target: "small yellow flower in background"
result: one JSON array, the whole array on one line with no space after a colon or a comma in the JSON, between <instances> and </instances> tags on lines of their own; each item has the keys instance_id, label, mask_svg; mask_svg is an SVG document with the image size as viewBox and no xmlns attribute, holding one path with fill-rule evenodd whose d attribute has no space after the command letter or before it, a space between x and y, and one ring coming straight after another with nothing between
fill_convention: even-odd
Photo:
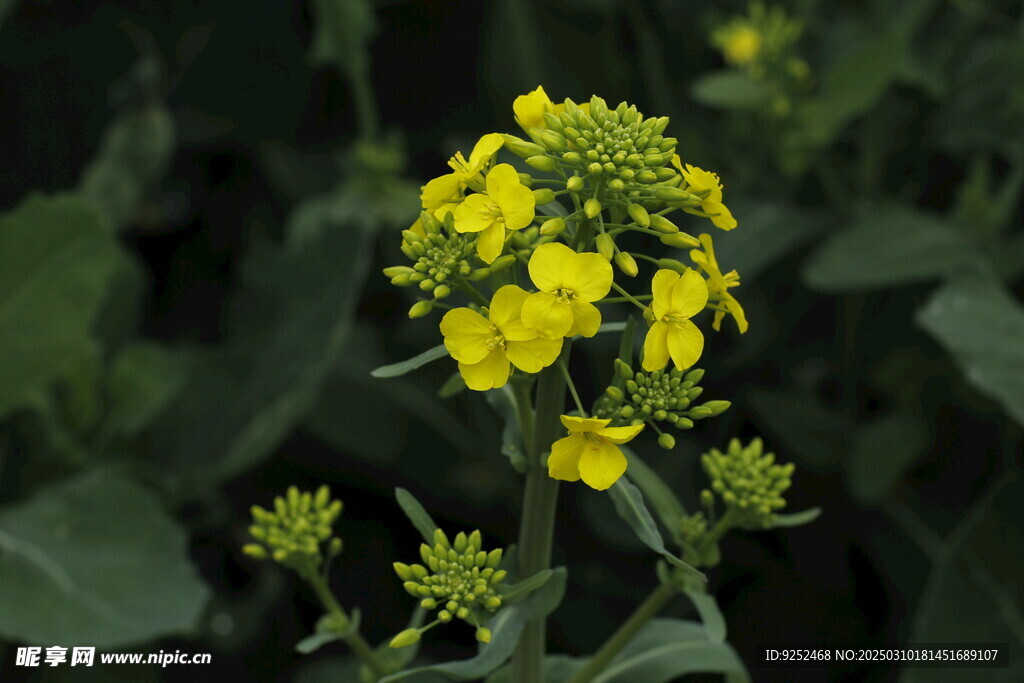
<instances>
[{"instance_id":1,"label":"small yellow flower in background","mask_svg":"<svg viewBox=\"0 0 1024 683\"><path fill-rule=\"evenodd\" d=\"M458 361L459 370L467 386L477 392L503 386L507 381L510 371L510 364L525 372L536 373L554 362L561 350L562 339L552 340L539 338L536 333L523 325L520 317L524 302L529 295L526 291L514 285L506 285L498 290L493 297L486 317L468 308L457 308L446 313L440 324L445 346L453 358Z\"/></svg>"},{"instance_id":2,"label":"small yellow flower in background","mask_svg":"<svg viewBox=\"0 0 1024 683\"><path fill-rule=\"evenodd\" d=\"M549 477L565 481L577 481L581 479L589 486L597 490L606 490L616 482L627 469L627 461L617 444L624 444L636 437L643 430L644 424L619 427L608 427L610 419L582 418L562 415L561 420L570 435L553 443L548 459Z\"/></svg>"},{"instance_id":3,"label":"small yellow flower in background","mask_svg":"<svg viewBox=\"0 0 1024 683\"><path fill-rule=\"evenodd\" d=\"M731 64L742 66L749 64L757 58L762 46L762 37L760 33L755 27L748 25L738 25L728 31L724 31L718 38L725 60Z\"/></svg>"},{"instance_id":4,"label":"small yellow flower in background","mask_svg":"<svg viewBox=\"0 0 1024 683\"><path fill-rule=\"evenodd\" d=\"M652 282L653 297L650 308L653 315L653 323L646 336L644 350L643 368L648 372L663 369L671 357L676 369L683 370L694 365L703 351L704 339L702 333L689 319L705 308L709 294L705 280L694 270L688 269L682 274L666 269L661 269L655 275Z\"/></svg>"},{"instance_id":5,"label":"small yellow flower in background","mask_svg":"<svg viewBox=\"0 0 1024 683\"><path fill-rule=\"evenodd\" d=\"M483 261L490 264L501 254L507 230L517 230L527 227L534 220L536 203L533 192L522 184L515 169L510 164L498 164L486 176L486 194L474 194L467 197L454 211L454 226L459 233L480 232L477 243L478 254Z\"/></svg>"},{"instance_id":6,"label":"small yellow flower in background","mask_svg":"<svg viewBox=\"0 0 1024 683\"><path fill-rule=\"evenodd\" d=\"M740 285L740 277L735 269L723 275L717 262L715 255L711 236L707 234L701 234L699 240L703 247L703 251L695 249L690 251L690 258L708 275L707 284L710 298L720 303L711 306L716 310L712 327L719 332L721 322L726 314L733 315L741 334L748 330L748 323L741 305L727 290Z\"/></svg>"},{"instance_id":7,"label":"small yellow flower in background","mask_svg":"<svg viewBox=\"0 0 1024 683\"><path fill-rule=\"evenodd\" d=\"M435 212L447 205L457 203L462 200L463 194L467 186L483 187L483 174L494 160L498 151L504 144L504 139L500 133L492 133L482 136L474 147L467 162L461 152L457 152L448 162L453 172L431 180L422 188L421 203L424 209L430 212Z\"/></svg>"},{"instance_id":8,"label":"small yellow flower in background","mask_svg":"<svg viewBox=\"0 0 1024 683\"><path fill-rule=\"evenodd\" d=\"M555 339L578 334L588 338L595 335L601 323L601 313L593 303L605 297L611 288L613 273L610 263L598 253L577 253L564 244L553 242L539 246L531 256L528 267L531 280L540 291L529 295L523 307L522 317L525 325L537 331L540 336Z\"/></svg>"},{"instance_id":9,"label":"small yellow flower in background","mask_svg":"<svg viewBox=\"0 0 1024 683\"><path fill-rule=\"evenodd\" d=\"M715 226L725 230L731 230L737 226L737 222L729 210L722 202L722 186L717 174L703 170L687 163L684 169L678 154L672 158L672 164L678 169L687 185L686 190L692 193L707 191L709 195L701 201L701 208Z\"/></svg>"}]
</instances>

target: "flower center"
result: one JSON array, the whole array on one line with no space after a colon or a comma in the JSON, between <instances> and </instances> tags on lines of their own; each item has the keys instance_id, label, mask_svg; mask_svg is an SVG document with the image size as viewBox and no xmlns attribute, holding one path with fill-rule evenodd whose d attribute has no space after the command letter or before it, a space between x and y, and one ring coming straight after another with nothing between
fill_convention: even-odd
<instances>
[{"instance_id":1,"label":"flower center","mask_svg":"<svg viewBox=\"0 0 1024 683\"><path fill-rule=\"evenodd\" d=\"M571 300L576 298L576 295L574 294L574 290L567 288L562 288L555 292L558 302L565 304L570 303Z\"/></svg>"},{"instance_id":2,"label":"flower center","mask_svg":"<svg viewBox=\"0 0 1024 683\"><path fill-rule=\"evenodd\" d=\"M680 326L689 319L688 317L680 314L674 313L668 313L661 317L661 321L671 325Z\"/></svg>"},{"instance_id":3,"label":"flower center","mask_svg":"<svg viewBox=\"0 0 1024 683\"><path fill-rule=\"evenodd\" d=\"M487 340L486 346L489 351L492 351L497 348L505 349L505 338L496 325L491 325L491 330L496 334Z\"/></svg>"},{"instance_id":4,"label":"flower center","mask_svg":"<svg viewBox=\"0 0 1024 683\"><path fill-rule=\"evenodd\" d=\"M491 200L487 200L479 212L480 217L485 220L495 221L500 223L504 223L505 219L498 204Z\"/></svg>"}]
</instances>

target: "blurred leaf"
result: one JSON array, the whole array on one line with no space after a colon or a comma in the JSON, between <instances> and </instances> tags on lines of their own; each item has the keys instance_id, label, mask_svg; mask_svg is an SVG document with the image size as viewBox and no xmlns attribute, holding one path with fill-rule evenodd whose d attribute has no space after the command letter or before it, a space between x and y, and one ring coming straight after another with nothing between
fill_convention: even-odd
<instances>
[{"instance_id":1,"label":"blurred leaf","mask_svg":"<svg viewBox=\"0 0 1024 683\"><path fill-rule=\"evenodd\" d=\"M801 526L813 522L823 513L821 508L816 507L796 513L780 514L776 515L772 527L792 527Z\"/></svg>"},{"instance_id":2,"label":"blurred leaf","mask_svg":"<svg viewBox=\"0 0 1024 683\"><path fill-rule=\"evenodd\" d=\"M706 580L704 574L669 552L655 523L644 503L643 496L637 488L626 478L621 478L607 491L618 513L632 528L640 540L651 549L663 556L670 563L687 571L694 576Z\"/></svg>"},{"instance_id":3,"label":"blurred leaf","mask_svg":"<svg viewBox=\"0 0 1024 683\"><path fill-rule=\"evenodd\" d=\"M17 5L18 0L0 0L0 28L1 28L8 15L14 10Z\"/></svg>"},{"instance_id":4,"label":"blurred leaf","mask_svg":"<svg viewBox=\"0 0 1024 683\"><path fill-rule=\"evenodd\" d=\"M543 683L568 683L574 674L578 672L586 663L586 659L570 657L566 655L549 655L544 658L543 669ZM510 665L501 668L486 679L485 683L516 683L511 679L512 671Z\"/></svg>"},{"instance_id":5,"label":"blurred leaf","mask_svg":"<svg viewBox=\"0 0 1024 683\"><path fill-rule=\"evenodd\" d=\"M491 642L481 645L477 655L467 660L427 666L395 674L382 679L381 683L390 683L406 679L411 676L426 672L434 672L447 675L451 680L462 681L481 678L493 672L509 658L516 647L521 633L527 621L547 616L560 604L565 591L566 571L563 566L554 570L549 580L538 590L523 601L501 608L498 613L484 624L492 633Z\"/></svg>"},{"instance_id":6,"label":"blurred leaf","mask_svg":"<svg viewBox=\"0 0 1024 683\"><path fill-rule=\"evenodd\" d=\"M395 492L396 500L403 511L422 536L426 544L433 547L435 532L439 527L415 497L404 488L398 487Z\"/></svg>"},{"instance_id":7,"label":"blurred leaf","mask_svg":"<svg viewBox=\"0 0 1024 683\"><path fill-rule=\"evenodd\" d=\"M627 447L620 445L629 462L626 475L650 503L665 528L676 545L682 545L680 522L686 515L683 505L665 481L633 451Z\"/></svg>"},{"instance_id":8,"label":"blurred leaf","mask_svg":"<svg viewBox=\"0 0 1024 683\"><path fill-rule=\"evenodd\" d=\"M327 194L333 188L337 181L339 173L334 155L300 152L279 141L269 140L260 143L259 148L260 158L269 183L286 197L294 201L301 200L313 195Z\"/></svg>"},{"instance_id":9,"label":"blurred leaf","mask_svg":"<svg viewBox=\"0 0 1024 683\"><path fill-rule=\"evenodd\" d=\"M186 381L191 359L181 351L171 349L151 342L136 342L121 349L111 362L107 376L108 412L103 428L107 435L132 436L148 426L152 420L180 395Z\"/></svg>"},{"instance_id":10,"label":"blurred leaf","mask_svg":"<svg viewBox=\"0 0 1024 683\"><path fill-rule=\"evenodd\" d=\"M101 468L52 485L27 501L0 510L0 633L11 639L41 644L68 643L106 647L142 642L163 636L185 632L195 626L209 593L188 559L185 533L162 511L160 502L146 490L118 473Z\"/></svg>"},{"instance_id":11,"label":"blurred leaf","mask_svg":"<svg viewBox=\"0 0 1024 683\"><path fill-rule=\"evenodd\" d=\"M448 356L448 351L442 343L405 361L379 367L372 371L371 376L378 378L388 378L402 376L435 360Z\"/></svg>"},{"instance_id":12,"label":"blurred leaf","mask_svg":"<svg viewBox=\"0 0 1024 683\"><path fill-rule=\"evenodd\" d=\"M122 255L101 215L88 203L68 195L48 197L34 194L16 208L0 216L0 416L24 404L29 393L42 388L60 374L72 363L88 354L93 346L90 328L106 293L107 284Z\"/></svg>"},{"instance_id":13,"label":"blurred leaf","mask_svg":"<svg viewBox=\"0 0 1024 683\"><path fill-rule=\"evenodd\" d=\"M505 587L500 592L503 599L506 603L513 603L524 598L545 584L550 578L553 572L551 569L545 569L528 578L514 584Z\"/></svg>"},{"instance_id":14,"label":"blurred leaf","mask_svg":"<svg viewBox=\"0 0 1024 683\"><path fill-rule=\"evenodd\" d=\"M683 675L691 673L723 673L727 681L738 683L750 680L745 667L733 648L725 643L714 643L708 640L705 630L700 624L674 619L656 618L644 626L608 667L593 679L594 683L667 683Z\"/></svg>"},{"instance_id":15,"label":"blurred leaf","mask_svg":"<svg viewBox=\"0 0 1024 683\"><path fill-rule=\"evenodd\" d=\"M342 633L333 628L334 615L325 614L318 619L314 633L300 640L295 646L296 651L307 656L329 643L338 641L359 630L361 619L361 612L357 607L351 611L349 626Z\"/></svg>"},{"instance_id":16,"label":"blurred leaf","mask_svg":"<svg viewBox=\"0 0 1024 683\"><path fill-rule=\"evenodd\" d=\"M166 174L175 150L175 126L173 118L164 105L150 104L127 110L116 117L105 129L97 153L83 172L79 185L81 194L95 203L110 219L110 227L115 230L126 226L135 220L144 195Z\"/></svg>"},{"instance_id":17,"label":"blurred leaf","mask_svg":"<svg viewBox=\"0 0 1024 683\"><path fill-rule=\"evenodd\" d=\"M853 434L845 462L846 480L855 499L863 503L874 504L884 501L914 463L924 456L928 445L929 435L920 417L908 412L894 412L859 427Z\"/></svg>"},{"instance_id":18,"label":"blurred leaf","mask_svg":"<svg viewBox=\"0 0 1024 683\"><path fill-rule=\"evenodd\" d=\"M1024 308L993 278L979 274L967 274L944 285L918 313L917 320L953 357L966 376L967 381L981 392L998 400L1017 423L1024 425L1024 347Z\"/></svg>"},{"instance_id":19,"label":"blurred leaf","mask_svg":"<svg viewBox=\"0 0 1024 683\"><path fill-rule=\"evenodd\" d=\"M763 84L752 79L745 73L734 70L722 70L702 75L691 85L690 93L694 100L703 105L723 109L752 109L765 106L770 98L770 92Z\"/></svg>"},{"instance_id":20,"label":"blurred leaf","mask_svg":"<svg viewBox=\"0 0 1024 683\"><path fill-rule=\"evenodd\" d=\"M334 0L314 0L312 7L314 15L314 29L310 52L312 63L330 65L349 75L364 72L369 68L369 44L375 32L376 23L371 4L368 0L348 0L341 2Z\"/></svg>"},{"instance_id":21,"label":"blurred leaf","mask_svg":"<svg viewBox=\"0 0 1024 683\"><path fill-rule=\"evenodd\" d=\"M503 425L501 453L509 458L514 469L521 474L526 471L527 463L527 453L523 443L523 439L520 427L520 420L512 388L507 383L503 387L485 392L484 396L489 404L502 419Z\"/></svg>"},{"instance_id":22,"label":"blurred leaf","mask_svg":"<svg viewBox=\"0 0 1024 683\"><path fill-rule=\"evenodd\" d=\"M713 595L708 593L705 586L687 588L684 592L693 604L699 615L708 639L713 643L719 644L724 642L727 634L726 621Z\"/></svg>"},{"instance_id":23,"label":"blurred leaf","mask_svg":"<svg viewBox=\"0 0 1024 683\"><path fill-rule=\"evenodd\" d=\"M1024 161L1018 159L1010 172L1001 177L998 186L993 174L991 161L987 156L975 155L967 177L957 188L956 201L952 211L952 220L960 225L982 240L989 240L1011 226L1024 188ZM997 253L1003 250L996 249Z\"/></svg>"},{"instance_id":24,"label":"blurred leaf","mask_svg":"<svg viewBox=\"0 0 1024 683\"><path fill-rule=\"evenodd\" d=\"M777 435L786 446L785 452L792 457L812 466L819 466L837 462L845 451L845 440L850 428L847 418L841 414L827 409L812 395L780 391L752 390L747 395L748 403L759 416L765 429Z\"/></svg>"},{"instance_id":25,"label":"blurred leaf","mask_svg":"<svg viewBox=\"0 0 1024 683\"><path fill-rule=\"evenodd\" d=\"M970 263L979 261L979 256L948 223L922 212L904 207L892 206L880 210L832 236L810 256L803 270L803 277L808 286L823 291L847 291L893 287L948 275Z\"/></svg>"},{"instance_id":26,"label":"blurred leaf","mask_svg":"<svg viewBox=\"0 0 1024 683\"><path fill-rule=\"evenodd\" d=\"M390 648L391 636L379 644L375 650L378 659L388 671L398 671L405 668L417 658L423 640L402 648ZM404 630L422 627L428 613L426 609L417 604L409 619ZM427 674L420 678L411 679L412 683L422 680L431 680L432 674ZM360 670L372 673L364 663ZM346 680L341 678L335 680Z\"/></svg>"}]
</instances>

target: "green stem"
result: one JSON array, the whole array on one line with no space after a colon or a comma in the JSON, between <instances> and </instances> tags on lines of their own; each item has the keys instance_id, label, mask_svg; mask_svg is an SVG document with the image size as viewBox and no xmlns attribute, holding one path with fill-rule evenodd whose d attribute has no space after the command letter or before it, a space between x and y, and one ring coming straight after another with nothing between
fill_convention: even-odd
<instances>
[{"instance_id":1,"label":"green stem","mask_svg":"<svg viewBox=\"0 0 1024 683\"><path fill-rule=\"evenodd\" d=\"M586 683L605 670L614 658L636 635L639 630L658 614L676 593L675 589L671 586L666 584L660 584L601 647L590 661L574 676L570 679L570 683Z\"/></svg>"},{"instance_id":2,"label":"green stem","mask_svg":"<svg viewBox=\"0 0 1024 683\"><path fill-rule=\"evenodd\" d=\"M349 72L350 79L356 111L357 124L360 137L366 140L376 140L378 136L378 124L376 100L375 94L371 85L368 69L354 70Z\"/></svg>"},{"instance_id":3,"label":"green stem","mask_svg":"<svg viewBox=\"0 0 1024 683\"><path fill-rule=\"evenodd\" d=\"M337 600L324 579L316 571L310 571L305 577L314 590L326 611L347 624L350 620L349 616ZM354 654L370 668L378 679L387 675L387 671L378 659L372 647L357 630L353 629L344 639Z\"/></svg>"},{"instance_id":4,"label":"green stem","mask_svg":"<svg viewBox=\"0 0 1024 683\"><path fill-rule=\"evenodd\" d=\"M470 284L466 281L460 278L458 281L460 288L472 299L481 306L486 307L490 305L490 302L485 298Z\"/></svg>"},{"instance_id":5,"label":"green stem","mask_svg":"<svg viewBox=\"0 0 1024 683\"><path fill-rule=\"evenodd\" d=\"M586 418L588 416L587 412L584 408L576 388L568 371L567 365L560 359L558 364L566 384L576 406L582 417Z\"/></svg>"},{"instance_id":6,"label":"green stem","mask_svg":"<svg viewBox=\"0 0 1024 683\"><path fill-rule=\"evenodd\" d=\"M613 282L612 283L612 287L621 294L622 294L626 301L628 301L639 307L642 310L646 310L647 307L630 294L624 289L620 286Z\"/></svg>"},{"instance_id":7,"label":"green stem","mask_svg":"<svg viewBox=\"0 0 1024 683\"><path fill-rule=\"evenodd\" d=\"M560 434L561 429L560 416L564 408L566 385L559 368L551 365L540 372L538 382L533 439L529 455L522 509L522 516L518 548L519 577L528 577L550 567L559 482L549 477L543 457ZM544 617L527 622L513 656L511 665L512 681L531 682L543 680L543 664L546 642L546 625ZM566 339L560 360L568 358L572 343Z\"/></svg>"}]
</instances>

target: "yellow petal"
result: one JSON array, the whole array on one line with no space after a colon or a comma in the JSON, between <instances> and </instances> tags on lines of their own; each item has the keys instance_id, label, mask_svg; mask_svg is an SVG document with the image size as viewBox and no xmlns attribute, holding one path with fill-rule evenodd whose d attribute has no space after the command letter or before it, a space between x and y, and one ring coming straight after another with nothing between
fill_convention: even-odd
<instances>
[{"instance_id":1,"label":"yellow petal","mask_svg":"<svg viewBox=\"0 0 1024 683\"><path fill-rule=\"evenodd\" d=\"M522 305L530 294L518 286L509 284L499 288L492 297L488 310L489 318L492 323L496 325L505 337L510 338L505 327L512 327L517 323L521 324L520 318ZM528 339L537 336L534 334Z\"/></svg>"},{"instance_id":2,"label":"yellow petal","mask_svg":"<svg viewBox=\"0 0 1024 683\"><path fill-rule=\"evenodd\" d=\"M561 415L560 418L562 423L569 431L574 433L597 432L606 427L612 421L609 419L587 418L565 415Z\"/></svg>"},{"instance_id":3,"label":"yellow petal","mask_svg":"<svg viewBox=\"0 0 1024 683\"><path fill-rule=\"evenodd\" d=\"M482 261L488 264L492 263L501 253L503 249L506 232L503 224L495 222L480 234L477 240L477 248L478 254Z\"/></svg>"},{"instance_id":4,"label":"yellow petal","mask_svg":"<svg viewBox=\"0 0 1024 683\"><path fill-rule=\"evenodd\" d=\"M667 343L670 355L677 369L682 370L693 366L700 357L703 350L704 342L703 334L693 323L687 320L670 326L667 335Z\"/></svg>"},{"instance_id":5,"label":"yellow petal","mask_svg":"<svg viewBox=\"0 0 1024 683\"><path fill-rule=\"evenodd\" d=\"M444 338L444 345L453 358L460 362L472 364L482 361L488 353L487 342L497 334L491 324L480 314L468 308L462 307L446 312L440 323L440 330Z\"/></svg>"},{"instance_id":6,"label":"yellow petal","mask_svg":"<svg viewBox=\"0 0 1024 683\"><path fill-rule=\"evenodd\" d=\"M745 317L745 313L739 302L731 294L725 294L721 304L735 320L740 333L745 333L748 328L748 322ZM717 311L715 318L715 322L720 325L720 315L723 315L721 311ZM716 330L721 329L716 326Z\"/></svg>"},{"instance_id":7,"label":"yellow petal","mask_svg":"<svg viewBox=\"0 0 1024 683\"><path fill-rule=\"evenodd\" d=\"M651 307L656 319L660 319L671 311L672 290L674 286L679 279L679 274L673 270L667 269L661 269L656 272L652 281L652 292L653 296Z\"/></svg>"},{"instance_id":8,"label":"yellow petal","mask_svg":"<svg viewBox=\"0 0 1024 683\"><path fill-rule=\"evenodd\" d=\"M599 439L595 441L589 441L582 453L579 460L579 472L581 477L586 484L597 490L606 490L618 480L624 473L627 467L627 461L621 450L615 445L605 439Z\"/></svg>"},{"instance_id":9,"label":"yellow petal","mask_svg":"<svg viewBox=\"0 0 1024 683\"><path fill-rule=\"evenodd\" d=\"M584 301L575 299L570 302L570 306L573 317L573 324L566 336L580 335L584 337L593 337L597 332L601 323L601 314L598 308L594 304Z\"/></svg>"},{"instance_id":10,"label":"yellow petal","mask_svg":"<svg viewBox=\"0 0 1024 683\"><path fill-rule=\"evenodd\" d=\"M552 444L551 451L547 461L550 478L566 481L576 481L580 480L579 465L580 458L587 445L586 437L571 435L558 440Z\"/></svg>"},{"instance_id":11,"label":"yellow petal","mask_svg":"<svg viewBox=\"0 0 1024 683\"><path fill-rule=\"evenodd\" d=\"M668 324L659 321L654 323L648 331L645 340L643 366L644 370L651 372L664 368L670 357L667 340L669 328Z\"/></svg>"},{"instance_id":12,"label":"yellow petal","mask_svg":"<svg viewBox=\"0 0 1024 683\"><path fill-rule=\"evenodd\" d=\"M585 301L592 302L597 301L605 297L610 290L613 278L613 272L610 262L598 253L581 253L574 254L568 265L565 280L565 286L573 291L576 296Z\"/></svg>"},{"instance_id":13,"label":"yellow petal","mask_svg":"<svg viewBox=\"0 0 1024 683\"><path fill-rule=\"evenodd\" d=\"M552 102L541 85L536 90L516 98L513 104L513 108L515 119L519 125L525 128L533 127L546 128L546 124L543 117L544 112L553 111L554 107Z\"/></svg>"},{"instance_id":14,"label":"yellow petal","mask_svg":"<svg viewBox=\"0 0 1024 683\"><path fill-rule=\"evenodd\" d=\"M706 306L708 299L708 289L705 279L692 269L687 269L680 277L672 289L671 304L671 312L675 314L690 317L701 311Z\"/></svg>"},{"instance_id":15,"label":"yellow petal","mask_svg":"<svg viewBox=\"0 0 1024 683\"><path fill-rule=\"evenodd\" d=\"M454 224L457 231L463 233L484 231L496 223L496 216L491 213L495 205L485 194L472 194L454 209Z\"/></svg>"},{"instance_id":16,"label":"yellow petal","mask_svg":"<svg viewBox=\"0 0 1024 683\"><path fill-rule=\"evenodd\" d=\"M496 348L486 355L482 361L474 364L458 363L459 370L468 388L478 391L483 391L503 386L507 381L510 370L509 362L500 348Z\"/></svg>"},{"instance_id":17,"label":"yellow petal","mask_svg":"<svg viewBox=\"0 0 1024 683\"><path fill-rule=\"evenodd\" d=\"M544 292L552 292L564 287L566 273L572 266L572 259L577 255L570 247L558 242L551 242L539 246L531 256L528 266L530 277L536 287Z\"/></svg>"},{"instance_id":18,"label":"yellow petal","mask_svg":"<svg viewBox=\"0 0 1024 683\"><path fill-rule=\"evenodd\" d=\"M528 226L534 221L536 202L533 191L521 184L509 187L503 187L497 196L498 203L505 221L505 227L510 230L519 230Z\"/></svg>"},{"instance_id":19,"label":"yellow petal","mask_svg":"<svg viewBox=\"0 0 1024 683\"><path fill-rule=\"evenodd\" d=\"M510 362L519 369L528 373L537 373L543 368L549 366L557 359L562 347L563 339L550 339L536 338L531 340L521 341L506 341L506 348L505 353Z\"/></svg>"},{"instance_id":20,"label":"yellow petal","mask_svg":"<svg viewBox=\"0 0 1024 683\"><path fill-rule=\"evenodd\" d=\"M498 133L490 133L481 137L474 147L469 158L468 167L469 172L474 174L480 171L493 159L504 143L504 139L502 135Z\"/></svg>"},{"instance_id":21,"label":"yellow petal","mask_svg":"<svg viewBox=\"0 0 1024 683\"><path fill-rule=\"evenodd\" d=\"M615 444L623 444L628 442L637 436L644 428L643 424L618 427L611 427L605 428L597 432L597 434Z\"/></svg>"},{"instance_id":22,"label":"yellow petal","mask_svg":"<svg viewBox=\"0 0 1024 683\"><path fill-rule=\"evenodd\" d=\"M421 197L421 204L426 211L435 211L447 202L459 201L461 190L464 188L460 174L452 173L441 176L430 181L422 188Z\"/></svg>"},{"instance_id":23,"label":"yellow petal","mask_svg":"<svg viewBox=\"0 0 1024 683\"><path fill-rule=\"evenodd\" d=\"M559 301L556 295L546 292L538 292L529 295L523 306L522 313L522 321L527 327L536 331L539 336L551 339L564 337L569 331L573 324L573 313L570 305Z\"/></svg>"},{"instance_id":24,"label":"yellow petal","mask_svg":"<svg viewBox=\"0 0 1024 683\"><path fill-rule=\"evenodd\" d=\"M702 206L703 210L710 215L713 225L724 230L733 230L738 224L727 207L722 202L703 201Z\"/></svg>"}]
</instances>

